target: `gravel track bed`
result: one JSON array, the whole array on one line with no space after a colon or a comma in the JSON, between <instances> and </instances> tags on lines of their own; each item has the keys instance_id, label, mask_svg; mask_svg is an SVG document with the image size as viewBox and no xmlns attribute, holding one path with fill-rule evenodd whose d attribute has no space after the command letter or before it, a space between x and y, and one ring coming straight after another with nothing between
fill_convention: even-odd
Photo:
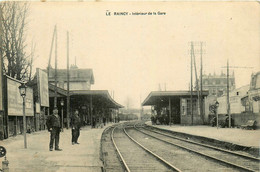
<instances>
[{"instance_id":1,"label":"gravel track bed","mask_svg":"<svg viewBox=\"0 0 260 172\"><path fill-rule=\"evenodd\" d=\"M245 149L247 148L242 148L231 143L221 143L221 144L214 141L201 140L198 136L198 138L195 136L191 136L190 140L196 142L205 144L217 147L228 150L242 154L248 156L259 157L259 156L258 152L250 152L252 151ZM173 131L167 130L162 129L151 126L143 125L139 125L139 126L147 128L154 131L160 132L171 135L172 136L184 139L187 139L187 136L183 135L181 134L183 133L177 133Z\"/></svg>"},{"instance_id":2,"label":"gravel track bed","mask_svg":"<svg viewBox=\"0 0 260 172\"><path fill-rule=\"evenodd\" d=\"M259 162L258 162L234 155L216 150L198 145L182 141L158 134L141 128L138 129L148 134L150 134L161 139L175 144L175 143L199 152L202 152L208 155L236 164L252 169L256 171L259 171Z\"/></svg>"},{"instance_id":3,"label":"gravel track bed","mask_svg":"<svg viewBox=\"0 0 260 172\"><path fill-rule=\"evenodd\" d=\"M111 128L107 130L102 134L101 143L102 141L102 157L104 165L104 170L107 172L117 172L124 171L124 170L120 161L118 157L115 149L111 140L111 132L113 128Z\"/></svg>"},{"instance_id":4,"label":"gravel track bed","mask_svg":"<svg viewBox=\"0 0 260 172\"><path fill-rule=\"evenodd\" d=\"M199 172L206 171L226 171L224 172L238 171L228 167L227 167L221 164L217 163L193 153L184 150L174 146L165 143L161 141L155 139L137 131L134 129L126 129L130 136L131 136L144 146L146 147L166 160L170 163L178 168L182 171L201 171Z\"/></svg>"},{"instance_id":5,"label":"gravel track bed","mask_svg":"<svg viewBox=\"0 0 260 172\"><path fill-rule=\"evenodd\" d=\"M173 171L164 165L154 157L145 151L135 143L126 136L121 127L120 129L116 128L114 132L114 139L118 147L118 148L126 162L126 163L131 171L135 172L156 171L160 172L165 171Z\"/></svg>"}]
</instances>

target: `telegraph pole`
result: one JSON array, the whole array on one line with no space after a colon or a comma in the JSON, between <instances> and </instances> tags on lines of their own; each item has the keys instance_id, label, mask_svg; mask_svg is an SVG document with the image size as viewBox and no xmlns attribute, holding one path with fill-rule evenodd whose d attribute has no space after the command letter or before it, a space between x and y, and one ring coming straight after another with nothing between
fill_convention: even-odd
<instances>
[{"instance_id":1,"label":"telegraph pole","mask_svg":"<svg viewBox=\"0 0 260 172\"><path fill-rule=\"evenodd\" d=\"M244 69L242 68L247 69L251 69L254 67L239 66L229 66L229 60L227 60L227 66L222 66L222 68L227 68L227 112L229 119L229 127L231 127L231 118L230 109L229 94L229 86L230 88L229 83L229 69L231 68Z\"/></svg>"},{"instance_id":2,"label":"telegraph pole","mask_svg":"<svg viewBox=\"0 0 260 172\"><path fill-rule=\"evenodd\" d=\"M55 89L54 104L54 108L58 107L57 106L57 34L56 32L55 43L55 88L53 89Z\"/></svg>"},{"instance_id":3,"label":"telegraph pole","mask_svg":"<svg viewBox=\"0 0 260 172\"><path fill-rule=\"evenodd\" d=\"M197 92L198 100L198 108L200 109L200 97L199 88L198 79L196 65L196 59L194 51L194 48L192 52L193 54L194 67L195 71L196 83ZM200 110L197 112L200 114Z\"/></svg>"},{"instance_id":4,"label":"telegraph pole","mask_svg":"<svg viewBox=\"0 0 260 172\"><path fill-rule=\"evenodd\" d=\"M199 99L200 103L200 112L202 119L203 125L204 123L204 119L205 121L204 117L203 108L203 90L202 79L203 79L202 75L203 69L202 54L202 44L204 43L200 42L201 49L200 50L201 57L200 58L200 63L201 61L200 67L201 65L200 72L200 101Z\"/></svg>"},{"instance_id":5,"label":"telegraph pole","mask_svg":"<svg viewBox=\"0 0 260 172\"><path fill-rule=\"evenodd\" d=\"M231 120L230 109L229 94L229 60L227 60L227 112L229 119L229 128L231 128Z\"/></svg>"},{"instance_id":6,"label":"telegraph pole","mask_svg":"<svg viewBox=\"0 0 260 172\"><path fill-rule=\"evenodd\" d=\"M52 38L51 47L49 56L48 69L47 74L49 79L50 64L51 63L52 51L54 41L54 37L56 33L56 25L55 25Z\"/></svg>"},{"instance_id":7,"label":"telegraph pole","mask_svg":"<svg viewBox=\"0 0 260 172\"><path fill-rule=\"evenodd\" d=\"M191 86L190 91L191 89L190 98L190 102L191 116L191 123L193 126L193 94L192 96L193 90L193 69L192 56L193 46L193 42L191 42L191 50L190 54L191 58L191 65L190 63L191 67L190 65L191 69L191 84L190 82Z\"/></svg>"},{"instance_id":8,"label":"telegraph pole","mask_svg":"<svg viewBox=\"0 0 260 172\"><path fill-rule=\"evenodd\" d=\"M67 114L66 118L67 122L67 129L69 128L69 124L70 108L70 98L69 91L70 89L69 84L70 80L69 67L69 33L67 30Z\"/></svg>"}]
</instances>

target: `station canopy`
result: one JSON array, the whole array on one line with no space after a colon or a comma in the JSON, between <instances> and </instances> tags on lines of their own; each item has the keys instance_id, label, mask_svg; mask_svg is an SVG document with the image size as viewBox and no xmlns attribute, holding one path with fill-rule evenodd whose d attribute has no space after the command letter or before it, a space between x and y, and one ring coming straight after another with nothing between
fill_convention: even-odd
<instances>
[{"instance_id":1,"label":"station canopy","mask_svg":"<svg viewBox=\"0 0 260 172\"><path fill-rule=\"evenodd\" d=\"M191 92L189 91L152 91L143 102L142 105L143 106L151 106L159 104L165 104L165 105L169 104L169 97L172 100L180 100L180 98L189 98L191 94ZM198 93L197 91L194 91L192 92L193 98L198 98ZM203 98L204 97L208 95L208 91L203 91L202 94Z\"/></svg>"},{"instance_id":2,"label":"station canopy","mask_svg":"<svg viewBox=\"0 0 260 172\"><path fill-rule=\"evenodd\" d=\"M119 104L110 96L108 91L106 90L73 90L71 91L70 92L70 96L72 100L78 99L76 100L83 103L90 103L90 99L92 98L92 103L96 105L99 105L104 106L110 108L121 108L125 107Z\"/></svg>"}]
</instances>

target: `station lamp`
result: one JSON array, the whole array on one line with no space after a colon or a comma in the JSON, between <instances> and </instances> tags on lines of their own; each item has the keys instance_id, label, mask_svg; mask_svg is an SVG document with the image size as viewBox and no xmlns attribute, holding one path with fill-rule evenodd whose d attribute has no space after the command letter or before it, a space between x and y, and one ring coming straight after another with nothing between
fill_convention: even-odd
<instances>
[{"instance_id":1,"label":"station lamp","mask_svg":"<svg viewBox=\"0 0 260 172\"><path fill-rule=\"evenodd\" d=\"M215 110L216 116L216 120L217 130L219 126L218 119L219 121L218 116L218 112L219 102L217 100L215 103Z\"/></svg>"},{"instance_id":2,"label":"station lamp","mask_svg":"<svg viewBox=\"0 0 260 172\"><path fill-rule=\"evenodd\" d=\"M62 107L64 106L64 100L62 98L60 102Z\"/></svg>"},{"instance_id":3,"label":"station lamp","mask_svg":"<svg viewBox=\"0 0 260 172\"><path fill-rule=\"evenodd\" d=\"M25 83L21 83L21 85L19 87L19 91L21 96L24 97L26 96L26 91L27 85L26 87Z\"/></svg>"},{"instance_id":4,"label":"station lamp","mask_svg":"<svg viewBox=\"0 0 260 172\"><path fill-rule=\"evenodd\" d=\"M18 87L19 89L20 94L23 99L23 127L24 143L24 147L26 150L27 146L26 131L26 123L25 108L25 101L26 91L27 85L26 87L25 83L20 83L22 84Z\"/></svg>"},{"instance_id":5,"label":"station lamp","mask_svg":"<svg viewBox=\"0 0 260 172\"><path fill-rule=\"evenodd\" d=\"M60 102L62 108L61 113L62 117L61 115L61 123L62 133L63 131L63 125L64 121L63 112L64 100L62 98Z\"/></svg>"}]
</instances>

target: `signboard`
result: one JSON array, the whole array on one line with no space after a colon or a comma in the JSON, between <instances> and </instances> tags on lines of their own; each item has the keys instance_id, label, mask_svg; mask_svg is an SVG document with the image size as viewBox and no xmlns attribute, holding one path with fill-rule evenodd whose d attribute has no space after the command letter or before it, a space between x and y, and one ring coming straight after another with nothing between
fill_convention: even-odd
<instances>
[{"instance_id":1,"label":"signboard","mask_svg":"<svg viewBox=\"0 0 260 172\"><path fill-rule=\"evenodd\" d=\"M21 96L18 88L21 84L20 82L13 79L7 78L7 90L8 108L8 115L11 116L23 116L23 100ZM28 87L27 87L26 91L25 104L25 112L26 116L34 116L33 105L33 89Z\"/></svg>"},{"instance_id":2,"label":"signboard","mask_svg":"<svg viewBox=\"0 0 260 172\"><path fill-rule=\"evenodd\" d=\"M38 89L39 93L40 105L45 107L49 107L49 96L48 81L48 77L47 73L42 70L38 68L37 69L37 81Z\"/></svg>"},{"instance_id":3,"label":"signboard","mask_svg":"<svg viewBox=\"0 0 260 172\"><path fill-rule=\"evenodd\" d=\"M38 103L35 104L36 108L36 113L40 113L40 104Z\"/></svg>"},{"instance_id":4,"label":"signboard","mask_svg":"<svg viewBox=\"0 0 260 172\"><path fill-rule=\"evenodd\" d=\"M3 93L2 95L3 91L2 92L3 89L3 84L2 80L3 82L2 69L3 71L2 66L2 58L0 55L0 111L3 110Z\"/></svg>"},{"instance_id":5,"label":"signboard","mask_svg":"<svg viewBox=\"0 0 260 172\"><path fill-rule=\"evenodd\" d=\"M187 100L183 98L181 98L181 114L183 115L187 115Z\"/></svg>"}]
</instances>

